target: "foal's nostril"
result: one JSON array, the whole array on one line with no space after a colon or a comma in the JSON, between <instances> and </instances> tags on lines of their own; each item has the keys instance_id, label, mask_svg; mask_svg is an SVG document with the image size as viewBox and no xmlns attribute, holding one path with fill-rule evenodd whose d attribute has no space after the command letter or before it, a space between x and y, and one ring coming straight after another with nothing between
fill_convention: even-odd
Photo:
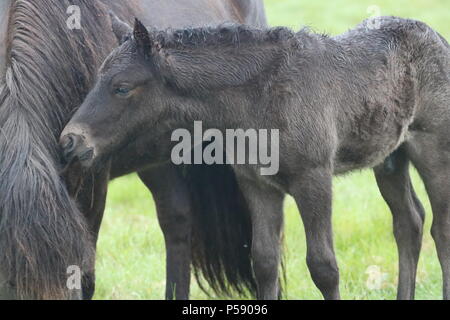
<instances>
[{"instance_id":1,"label":"foal's nostril","mask_svg":"<svg viewBox=\"0 0 450 320\"><path fill-rule=\"evenodd\" d=\"M68 134L62 138L60 142L63 149L65 153L69 153L73 151L76 147L78 143L79 139L80 140L78 136L72 134Z\"/></svg>"},{"instance_id":2,"label":"foal's nostril","mask_svg":"<svg viewBox=\"0 0 450 320\"><path fill-rule=\"evenodd\" d=\"M75 161L80 161L83 165L88 165L94 157L94 149L86 144L85 137L77 134L70 133L61 137L60 143L62 150L62 154L66 164L70 164Z\"/></svg>"},{"instance_id":3,"label":"foal's nostril","mask_svg":"<svg viewBox=\"0 0 450 320\"><path fill-rule=\"evenodd\" d=\"M68 136L64 136L61 140L61 145L64 150L70 149L73 148L74 144L74 138L70 135L66 135Z\"/></svg>"},{"instance_id":4,"label":"foal's nostril","mask_svg":"<svg viewBox=\"0 0 450 320\"><path fill-rule=\"evenodd\" d=\"M60 141L60 144L62 148L63 154L64 157L67 162L71 162L74 157L74 152L77 148L81 140L81 137L77 135L73 134L70 134L63 136Z\"/></svg>"}]
</instances>

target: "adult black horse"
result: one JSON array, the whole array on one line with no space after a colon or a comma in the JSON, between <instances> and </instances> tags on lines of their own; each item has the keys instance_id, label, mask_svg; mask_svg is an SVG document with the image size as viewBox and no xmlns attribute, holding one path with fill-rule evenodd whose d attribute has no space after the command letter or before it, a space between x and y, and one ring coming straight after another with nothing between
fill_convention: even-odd
<instances>
[{"instance_id":1,"label":"adult black horse","mask_svg":"<svg viewBox=\"0 0 450 320\"><path fill-rule=\"evenodd\" d=\"M0 298L61 299L80 296L80 291L75 294L67 288L67 271L69 266L79 266L83 274L83 298L91 298L94 291L94 265L95 245L103 214L108 180L138 170L141 178L153 193L157 206L159 220L165 236L167 255L167 298L187 299L189 294L190 262L218 292L227 292L231 287L241 292L247 288L254 291L254 280L251 272L248 246L251 236L248 211L241 197L233 173L225 168L177 168L164 164L149 168L151 153L142 152L138 141L120 153L99 172L82 172L75 165L65 168L63 178L57 138L66 122L81 103L91 86L100 63L116 44L116 39L104 30L111 29L110 9L127 22L138 15L149 26L153 25L160 28L201 25L232 21L262 26L266 23L262 0L166 0L162 1L144 0L123 1L115 0L50 0L42 1L20 0L3 0L0 5L0 72ZM80 10L81 28L72 30L67 26L67 9L74 4ZM211 202L199 201L207 197Z\"/></svg>"}]
</instances>

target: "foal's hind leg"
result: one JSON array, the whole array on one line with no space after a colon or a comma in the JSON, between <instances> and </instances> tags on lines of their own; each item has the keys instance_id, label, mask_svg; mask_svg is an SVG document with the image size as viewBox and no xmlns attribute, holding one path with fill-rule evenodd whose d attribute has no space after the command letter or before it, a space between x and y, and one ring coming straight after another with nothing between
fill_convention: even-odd
<instances>
[{"instance_id":1,"label":"foal's hind leg","mask_svg":"<svg viewBox=\"0 0 450 320\"><path fill-rule=\"evenodd\" d=\"M190 275L191 253L191 207L187 188L184 184L183 180L178 177L178 173L171 164L160 167L147 170L148 171L139 172L139 176L152 193L156 204L159 222L165 238L166 248L166 300L185 300L189 299Z\"/></svg>"},{"instance_id":2,"label":"foal's hind leg","mask_svg":"<svg viewBox=\"0 0 450 320\"><path fill-rule=\"evenodd\" d=\"M302 216L306 235L307 247L307 264L314 282L322 293L325 299L339 299L339 273L333 246L333 240L331 214L332 200L332 172L330 168L322 167L316 167L304 171L295 180L290 189L290 193L294 196Z\"/></svg>"},{"instance_id":3,"label":"foal's hind leg","mask_svg":"<svg viewBox=\"0 0 450 320\"><path fill-rule=\"evenodd\" d=\"M251 213L252 225L252 246L251 250L254 274L257 282L258 299L263 300L278 300L280 291L279 284L280 251L283 220L283 203L284 195L275 189L266 186L259 183L242 178L238 178L240 187Z\"/></svg>"},{"instance_id":4,"label":"foal's hind leg","mask_svg":"<svg viewBox=\"0 0 450 320\"><path fill-rule=\"evenodd\" d=\"M424 182L429 197L433 212L432 234L437 250L439 260L442 268L443 282L443 295L444 299L450 300L450 147L450 140L447 127L442 130L443 135L435 134L417 134L413 142L409 143L407 151L414 164L418 170Z\"/></svg>"},{"instance_id":5,"label":"foal's hind leg","mask_svg":"<svg viewBox=\"0 0 450 320\"><path fill-rule=\"evenodd\" d=\"M399 256L399 277L397 298L402 300L414 298L415 290L415 283L417 267L421 246L424 214L424 210L414 191L411 181L409 171L409 162L405 150L402 148L397 151L388 159L390 166L384 165L380 165L374 169L378 185L381 193L391 210L393 217L394 234L397 244Z\"/></svg>"}]
</instances>

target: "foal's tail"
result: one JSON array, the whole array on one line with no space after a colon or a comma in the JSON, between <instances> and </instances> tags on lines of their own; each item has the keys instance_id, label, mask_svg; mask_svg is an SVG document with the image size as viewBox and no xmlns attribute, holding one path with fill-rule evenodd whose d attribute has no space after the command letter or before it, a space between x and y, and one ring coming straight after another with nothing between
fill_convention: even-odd
<instances>
[{"instance_id":1,"label":"foal's tail","mask_svg":"<svg viewBox=\"0 0 450 320\"><path fill-rule=\"evenodd\" d=\"M202 290L208 293L202 281L205 280L216 294L228 296L235 292L242 296L256 296L256 283L252 269L251 254L252 229L250 214L239 188L234 173L229 165L196 165L183 167L183 174L187 179L191 192L194 212L192 250L192 259L196 278Z\"/></svg>"}]
</instances>

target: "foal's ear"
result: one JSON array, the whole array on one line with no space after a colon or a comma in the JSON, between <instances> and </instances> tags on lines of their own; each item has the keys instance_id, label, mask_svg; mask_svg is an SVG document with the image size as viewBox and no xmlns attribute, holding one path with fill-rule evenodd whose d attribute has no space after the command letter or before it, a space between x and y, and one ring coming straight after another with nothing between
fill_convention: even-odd
<instances>
[{"instance_id":1,"label":"foal's ear","mask_svg":"<svg viewBox=\"0 0 450 320\"><path fill-rule=\"evenodd\" d=\"M147 29L142 23L141 21L136 18L135 20L135 24L133 34L138 47L138 50L147 58L151 55L152 47L152 42L150 38L150 35Z\"/></svg>"},{"instance_id":2,"label":"foal's ear","mask_svg":"<svg viewBox=\"0 0 450 320\"><path fill-rule=\"evenodd\" d=\"M110 16L112 25L112 29L120 45L122 44L130 37L133 30L130 26L118 18L113 11L109 11Z\"/></svg>"}]
</instances>

